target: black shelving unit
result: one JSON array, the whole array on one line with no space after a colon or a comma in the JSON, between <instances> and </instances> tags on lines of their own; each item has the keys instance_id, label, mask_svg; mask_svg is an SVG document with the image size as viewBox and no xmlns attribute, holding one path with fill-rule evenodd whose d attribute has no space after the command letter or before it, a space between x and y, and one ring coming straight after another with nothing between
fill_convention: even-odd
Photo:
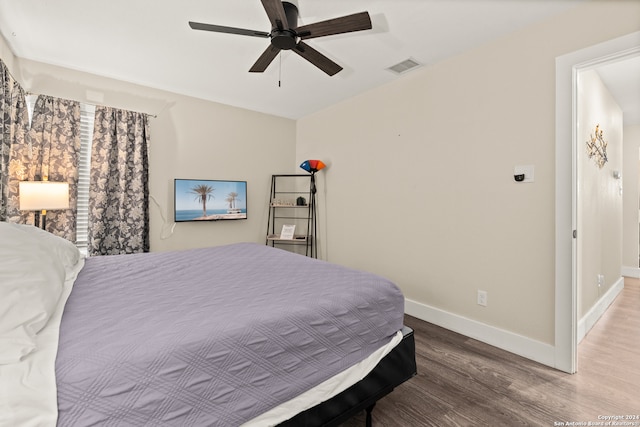
<instances>
[{"instance_id":1,"label":"black shelving unit","mask_svg":"<svg viewBox=\"0 0 640 427\"><path fill-rule=\"evenodd\" d=\"M315 188L315 178L313 174L285 174L283 175L272 175L269 205L268 227L266 235L266 244L275 247L279 247L317 259L317 234ZM283 225L295 225L295 232L292 239L283 239L281 236Z\"/></svg>"}]
</instances>

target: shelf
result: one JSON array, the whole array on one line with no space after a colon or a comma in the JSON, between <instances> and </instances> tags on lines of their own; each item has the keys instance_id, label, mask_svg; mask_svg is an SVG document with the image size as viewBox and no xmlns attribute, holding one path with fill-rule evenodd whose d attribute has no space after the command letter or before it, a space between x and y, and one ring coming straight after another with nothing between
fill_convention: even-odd
<instances>
[{"instance_id":1,"label":"shelf","mask_svg":"<svg viewBox=\"0 0 640 427\"><path fill-rule=\"evenodd\" d=\"M312 257L317 258L316 220L315 189L313 175L272 175L271 190L270 192L268 222L266 236L266 244L273 246L289 246L286 250ZM296 233L292 239L280 239L280 231L286 225L295 226ZM306 203L300 206L297 201Z\"/></svg>"},{"instance_id":2,"label":"shelf","mask_svg":"<svg viewBox=\"0 0 640 427\"><path fill-rule=\"evenodd\" d=\"M301 194L301 195L305 194L309 194L309 190L308 190L304 189L306 190L290 191L275 191L274 194Z\"/></svg>"},{"instance_id":3,"label":"shelf","mask_svg":"<svg viewBox=\"0 0 640 427\"><path fill-rule=\"evenodd\" d=\"M267 236L267 240L271 241L284 242L306 242L307 240L307 236L305 235L294 235L294 239L282 239L278 236L280 235L273 234L271 234ZM308 235L309 239L312 237Z\"/></svg>"}]
</instances>

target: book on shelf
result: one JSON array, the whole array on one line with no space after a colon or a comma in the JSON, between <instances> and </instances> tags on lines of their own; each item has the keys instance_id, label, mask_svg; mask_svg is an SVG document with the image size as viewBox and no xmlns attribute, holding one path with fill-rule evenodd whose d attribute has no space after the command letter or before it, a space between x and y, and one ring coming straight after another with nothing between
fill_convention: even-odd
<instances>
[{"instance_id":1,"label":"book on shelf","mask_svg":"<svg viewBox=\"0 0 640 427\"><path fill-rule=\"evenodd\" d=\"M288 225L286 224L282 226L282 230L280 235L280 239L286 240L290 240L294 239L295 225Z\"/></svg>"}]
</instances>

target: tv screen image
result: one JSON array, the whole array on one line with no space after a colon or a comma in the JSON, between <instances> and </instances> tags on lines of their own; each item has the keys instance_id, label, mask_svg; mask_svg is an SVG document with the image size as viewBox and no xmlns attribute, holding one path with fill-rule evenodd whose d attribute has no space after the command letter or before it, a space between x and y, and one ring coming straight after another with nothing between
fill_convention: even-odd
<instances>
[{"instance_id":1,"label":"tv screen image","mask_svg":"<svg viewBox=\"0 0 640 427\"><path fill-rule=\"evenodd\" d=\"M247 181L218 180L174 179L174 222L234 220L247 218Z\"/></svg>"}]
</instances>

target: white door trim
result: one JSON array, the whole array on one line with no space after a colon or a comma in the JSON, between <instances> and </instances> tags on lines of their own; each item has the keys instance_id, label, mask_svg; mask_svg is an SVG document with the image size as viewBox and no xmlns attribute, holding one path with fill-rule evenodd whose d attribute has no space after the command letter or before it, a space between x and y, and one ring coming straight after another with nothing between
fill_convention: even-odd
<instances>
[{"instance_id":1,"label":"white door trim","mask_svg":"<svg viewBox=\"0 0 640 427\"><path fill-rule=\"evenodd\" d=\"M577 177L576 160L577 156L576 125L576 113L577 75L579 71L585 70L607 62L618 60L637 52L640 47L640 31L573 52L556 58L556 192L555 196L556 208L556 235L555 239L556 261L555 286L555 367L560 370L574 374L577 369L577 328L578 324L577 311L576 256L577 240L573 238L573 230L577 230Z\"/></svg>"}]
</instances>

